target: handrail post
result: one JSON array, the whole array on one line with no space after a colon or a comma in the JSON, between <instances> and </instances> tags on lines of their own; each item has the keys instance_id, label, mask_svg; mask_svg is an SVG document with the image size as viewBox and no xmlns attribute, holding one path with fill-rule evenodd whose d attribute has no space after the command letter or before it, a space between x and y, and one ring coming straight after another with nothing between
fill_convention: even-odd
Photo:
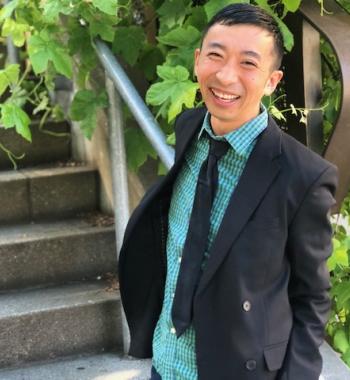
<instances>
[{"instance_id":1,"label":"handrail post","mask_svg":"<svg viewBox=\"0 0 350 380\"><path fill-rule=\"evenodd\" d=\"M120 96L116 91L113 83L106 73L106 87L109 99L109 136L110 152L112 171L113 200L115 220L116 247L118 260L125 230L129 216L129 202L126 160L124 138L124 122L122 112L122 102ZM120 304L121 309L122 331L124 355L128 353L130 342L130 335L122 304Z\"/></svg>"},{"instance_id":2,"label":"handrail post","mask_svg":"<svg viewBox=\"0 0 350 380\"><path fill-rule=\"evenodd\" d=\"M12 38L10 36L6 38L7 57L7 63L10 64L17 64L19 61L18 56L18 52L16 47L13 42ZM9 3L9 0L5 0L5 4Z\"/></svg>"}]
</instances>

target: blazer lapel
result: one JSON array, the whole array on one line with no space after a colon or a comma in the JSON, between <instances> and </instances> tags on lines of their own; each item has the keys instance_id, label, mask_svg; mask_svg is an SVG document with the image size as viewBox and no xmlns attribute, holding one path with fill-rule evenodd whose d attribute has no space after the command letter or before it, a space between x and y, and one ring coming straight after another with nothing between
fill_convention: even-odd
<instances>
[{"instance_id":1,"label":"blazer lapel","mask_svg":"<svg viewBox=\"0 0 350 380\"><path fill-rule=\"evenodd\" d=\"M200 280L197 291L197 295L204 289L226 256L233 243L249 219L251 215L257 207L272 182L280 170L280 166L278 158L281 152L281 133L274 121L270 118L268 126L259 138L247 162L246 166L236 187L232 195L216 237L209 253L209 258Z\"/></svg>"}]
</instances>

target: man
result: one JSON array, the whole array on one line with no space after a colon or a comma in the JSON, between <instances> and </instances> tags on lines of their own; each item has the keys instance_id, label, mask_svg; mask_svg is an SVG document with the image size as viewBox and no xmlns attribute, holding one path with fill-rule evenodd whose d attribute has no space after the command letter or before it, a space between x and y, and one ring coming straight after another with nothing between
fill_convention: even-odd
<instances>
[{"instance_id":1,"label":"man","mask_svg":"<svg viewBox=\"0 0 350 380\"><path fill-rule=\"evenodd\" d=\"M142 358L153 356L152 379L173 380L318 380L322 364L319 347L322 342L330 304L328 295L329 283L326 261L331 251L331 228L327 216L334 201L333 197L336 185L336 168L281 131L261 104L261 98L272 93L283 76L279 68L283 52L282 38L274 19L259 8L248 4L235 4L225 8L213 17L204 33L201 48L195 51L195 71L206 108L185 111L176 121L175 164L166 177L149 191L131 217L126 232L120 258L120 282L122 299L131 334L130 355ZM221 154L211 152L217 146L221 146Z\"/></svg>"}]
</instances>

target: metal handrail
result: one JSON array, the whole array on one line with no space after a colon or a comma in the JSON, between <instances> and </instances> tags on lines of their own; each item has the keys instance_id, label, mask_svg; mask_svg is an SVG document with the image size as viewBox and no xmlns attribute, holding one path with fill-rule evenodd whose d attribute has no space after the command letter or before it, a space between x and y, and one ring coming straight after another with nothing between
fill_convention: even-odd
<instances>
[{"instance_id":1,"label":"metal handrail","mask_svg":"<svg viewBox=\"0 0 350 380\"><path fill-rule=\"evenodd\" d=\"M106 86L109 99L110 156L112 169L113 199L113 204L115 219L116 251L118 259L127 222L129 218L129 210L127 170L126 165L124 139L124 129L121 102L121 98L126 103L141 128L159 156L168 171L174 162L174 149L167 145L165 136L148 108L129 79L127 75L106 44L99 40L95 40L95 48L100 61L106 72L107 79ZM130 335L122 304L121 307L122 332L124 353L127 354L130 346Z\"/></svg>"},{"instance_id":2,"label":"metal handrail","mask_svg":"<svg viewBox=\"0 0 350 380\"><path fill-rule=\"evenodd\" d=\"M152 114L120 65L115 58L113 54L106 44L99 40L95 40L96 50L98 56L104 68L114 84L118 92L131 111L139 125L154 148L167 169L170 169L174 161L174 149L167 145L165 136Z\"/></svg>"}]
</instances>

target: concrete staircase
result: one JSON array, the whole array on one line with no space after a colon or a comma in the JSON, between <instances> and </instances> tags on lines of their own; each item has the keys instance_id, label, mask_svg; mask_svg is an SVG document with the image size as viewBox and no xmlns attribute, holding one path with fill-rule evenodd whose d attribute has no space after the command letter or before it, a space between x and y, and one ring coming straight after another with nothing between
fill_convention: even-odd
<instances>
[{"instance_id":1,"label":"concrete staircase","mask_svg":"<svg viewBox=\"0 0 350 380\"><path fill-rule=\"evenodd\" d=\"M14 171L5 154L0 153L0 380L37 380L58 379L63 380L103 378L108 375L108 379L147 379L150 363L132 361L121 356L122 339L121 335L120 300L116 275L117 268L113 219L98 212L98 173L94 168L69 161L70 155L69 125L62 123L49 123L45 128L55 132L67 133L66 137L56 137L40 132L34 122L33 129L33 145L28 145L11 130L0 129L0 141L15 153L27 152L25 158L18 162L20 170Z\"/></svg>"}]
</instances>

